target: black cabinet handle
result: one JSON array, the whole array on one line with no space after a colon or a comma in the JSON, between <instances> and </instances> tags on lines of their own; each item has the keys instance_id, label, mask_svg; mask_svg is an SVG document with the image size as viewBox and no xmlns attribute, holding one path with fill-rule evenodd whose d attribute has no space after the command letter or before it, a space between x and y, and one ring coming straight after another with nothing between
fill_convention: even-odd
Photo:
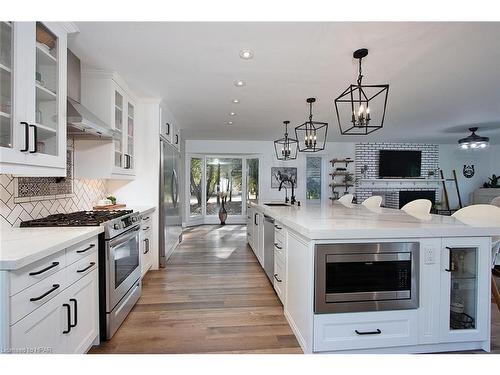
<instances>
[{"instance_id":1,"label":"black cabinet handle","mask_svg":"<svg viewBox=\"0 0 500 375\"><path fill-rule=\"evenodd\" d=\"M254 223L257 227L258 226L257 217L258 214L256 214L258 213L254 214Z\"/></svg>"},{"instance_id":2,"label":"black cabinet handle","mask_svg":"<svg viewBox=\"0 0 500 375\"><path fill-rule=\"evenodd\" d=\"M95 247L95 244L90 244L92 245L88 245L90 246L82 250L77 250L76 253L83 253Z\"/></svg>"},{"instance_id":3,"label":"black cabinet handle","mask_svg":"<svg viewBox=\"0 0 500 375\"><path fill-rule=\"evenodd\" d=\"M67 308L67 321L68 319L67 329L63 331L63 334L66 334L70 332L71 330L71 308L69 304L62 304L64 305L62 306Z\"/></svg>"},{"instance_id":4,"label":"black cabinet handle","mask_svg":"<svg viewBox=\"0 0 500 375\"><path fill-rule=\"evenodd\" d=\"M149 216L147 217L142 218L142 220L148 220L151 218Z\"/></svg>"},{"instance_id":5,"label":"black cabinet handle","mask_svg":"<svg viewBox=\"0 0 500 375\"><path fill-rule=\"evenodd\" d=\"M142 231L146 231L150 229L149 225L148 227L142 229L144 230Z\"/></svg>"},{"instance_id":6,"label":"black cabinet handle","mask_svg":"<svg viewBox=\"0 0 500 375\"><path fill-rule=\"evenodd\" d=\"M176 136L176 139L175 144L178 144L179 140L179 138L178 134L174 135Z\"/></svg>"},{"instance_id":7,"label":"black cabinet handle","mask_svg":"<svg viewBox=\"0 0 500 375\"><path fill-rule=\"evenodd\" d=\"M275 280L281 283L283 281L279 279L278 279L277 275L278 277L278 274L274 274L274 278L277 279Z\"/></svg>"},{"instance_id":8,"label":"black cabinet handle","mask_svg":"<svg viewBox=\"0 0 500 375\"><path fill-rule=\"evenodd\" d=\"M274 245L277 249L281 250L283 248L281 247L276 243L274 243Z\"/></svg>"},{"instance_id":9,"label":"black cabinet handle","mask_svg":"<svg viewBox=\"0 0 500 375\"><path fill-rule=\"evenodd\" d=\"M445 269L446 272L452 272L452 249L449 247L447 247L445 248L449 250L449 261L448 268Z\"/></svg>"},{"instance_id":10,"label":"black cabinet handle","mask_svg":"<svg viewBox=\"0 0 500 375\"><path fill-rule=\"evenodd\" d=\"M30 301L33 302L37 301L42 299L56 290L61 286L58 284L53 284L52 288L51 289L40 296L38 297L30 298Z\"/></svg>"},{"instance_id":11,"label":"black cabinet handle","mask_svg":"<svg viewBox=\"0 0 500 375\"><path fill-rule=\"evenodd\" d=\"M77 273L82 273L93 267L95 264L95 262L90 262L89 266L85 267L84 269L78 270L77 269Z\"/></svg>"},{"instance_id":12,"label":"black cabinet handle","mask_svg":"<svg viewBox=\"0 0 500 375\"><path fill-rule=\"evenodd\" d=\"M72 328L77 326L77 315L78 317L77 308L77 300L73 298L72 297L69 301L74 303L74 324L71 324L71 322L69 322L69 327Z\"/></svg>"},{"instance_id":13,"label":"black cabinet handle","mask_svg":"<svg viewBox=\"0 0 500 375\"><path fill-rule=\"evenodd\" d=\"M275 228L279 230L282 230L284 228L277 226L279 225L275 225Z\"/></svg>"},{"instance_id":14,"label":"black cabinet handle","mask_svg":"<svg viewBox=\"0 0 500 375\"><path fill-rule=\"evenodd\" d=\"M29 124L26 122L20 122L21 124L25 126L25 148L20 150L21 152L25 152L29 151Z\"/></svg>"},{"instance_id":15,"label":"black cabinet handle","mask_svg":"<svg viewBox=\"0 0 500 375\"><path fill-rule=\"evenodd\" d=\"M58 266L59 264L59 262L51 262L53 263L49 266L41 270L32 272L29 273L29 276L35 276L43 273L53 268Z\"/></svg>"},{"instance_id":16,"label":"black cabinet handle","mask_svg":"<svg viewBox=\"0 0 500 375\"><path fill-rule=\"evenodd\" d=\"M170 135L170 124L168 123L166 123L167 129L166 134L169 135Z\"/></svg>"},{"instance_id":17,"label":"black cabinet handle","mask_svg":"<svg viewBox=\"0 0 500 375\"><path fill-rule=\"evenodd\" d=\"M38 135L37 126L30 124L29 127L33 127L34 135L34 147L33 151L29 151L29 153L36 153L38 152L37 143Z\"/></svg>"},{"instance_id":18,"label":"black cabinet handle","mask_svg":"<svg viewBox=\"0 0 500 375\"><path fill-rule=\"evenodd\" d=\"M380 329L376 329L376 331L366 331L364 332L356 330L355 329L355 333L359 335L370 335L381 334L381 330Z\"/></svg>"},{"instance_id":19,"label":"black cabinet handle","mask_svg":"<svg viewBox=\"0 0 500 375\"><path fill-rule=\"evenodd\" d=\"M150 248L149 243L149 239L144 239L144 240L146 247L145 252L144 250L143 254L147 254L149 252Z\"/></svg>"}]
</instances>

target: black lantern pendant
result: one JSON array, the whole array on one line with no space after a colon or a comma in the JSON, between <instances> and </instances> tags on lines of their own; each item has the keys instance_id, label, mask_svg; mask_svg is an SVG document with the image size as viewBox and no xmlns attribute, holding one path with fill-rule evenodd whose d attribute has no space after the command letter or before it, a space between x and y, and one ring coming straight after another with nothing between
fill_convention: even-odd
<instances>
[{"instance_id":1,"label":"black lantern pendant","mask_svg":"<svg viewBox=\"0 0 500 375\"><path fill-rule=\"evenodd\" d=\"M376 85L363 85L362 80L363 76L361 67L362 59L368 55L368 50L363 48L357 50L353 53L353 57L359 60L359 73L356 85L352 84L339 96L335 100L335 107L341 135L367 135L383 127L385 116L389 85L388 84Z\"/></svg>"},{"instance_id":2,"label":"black lantern pendant","mask_svg":"<svg viewBox=\"0 0 500 375\"><path fill-rule=\"evenodd\" d=\"M284 138L279 139L274 141L274 145L277 159L285 161L289 160L293 160L297 158L297 153L298 143L297 139L289 138L288 133L288 125L291 121L284 121L285 131Z\"/></svg>"},{"instance_id":3,"label":"black lantern pendant","mask_svg":"<svg viewBox=\"0 0 500 375\"><path fill-rule=\"evenodd\" d=\"M309 98L305 101L309 104L310 113L309 114L309 120L295 128L296 137L298 141L298 148L300 152L317 152L325 149L325 147L327 136L328 123L313 121L312 118L312 106L316 99L314 98Z\"/></svg>"}]
</instances>

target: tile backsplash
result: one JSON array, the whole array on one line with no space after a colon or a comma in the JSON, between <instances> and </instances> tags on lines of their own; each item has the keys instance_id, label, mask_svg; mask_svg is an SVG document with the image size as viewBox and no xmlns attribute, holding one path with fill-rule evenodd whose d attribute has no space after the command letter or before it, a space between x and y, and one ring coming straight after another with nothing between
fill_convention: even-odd
<instances>
[{"instance_id":1,"label":"tile backsplash","mask_svg":"<svg viewBox=\"0 0 500 375\"><path fill-rule=\"evenodd\" d=\"M106 196L107 190L105 180L73 179L72 149L68 148L68 170L66 178L44 177L17 177L7 174L0 174L0 226L11 226L18 227L21 221L40 218L57 213L67 213L82 210L89 210L96 204L98 200Z\"/></svg>"}]
</instances>

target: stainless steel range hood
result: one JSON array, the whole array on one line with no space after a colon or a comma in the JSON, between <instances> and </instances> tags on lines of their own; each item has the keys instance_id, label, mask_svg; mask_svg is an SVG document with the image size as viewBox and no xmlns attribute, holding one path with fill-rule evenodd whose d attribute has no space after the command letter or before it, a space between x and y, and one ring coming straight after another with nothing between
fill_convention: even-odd
<instances>
[{"instance_id":1,"label":"stainless steel range hood","mask_svg":"<svg viewBox=\"0 0 500 375\"><path fill-rule=\"evenodd\" d=\"M67 133L69 137L80 139L112 139L115 133L108 125L80 103L81 97L81 71L80 60L68 48L67 53Z\"/></svg>"}]
</instances>

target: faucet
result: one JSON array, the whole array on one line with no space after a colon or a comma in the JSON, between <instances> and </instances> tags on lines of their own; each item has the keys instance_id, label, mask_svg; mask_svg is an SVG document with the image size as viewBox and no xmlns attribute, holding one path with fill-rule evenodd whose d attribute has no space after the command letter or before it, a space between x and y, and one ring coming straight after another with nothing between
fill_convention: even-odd
<instances>
[{"instance_id":1,"label":"faucet","mask_svg":"<svg viewBox=\"0 0 500 375\"><path fill-rule=\"evenodd\" d=\"M291 185L291 192L290 203L293 205L296 201L296 199L294 193L294 184L292 180L287 177L286 177L281 180L278 191L279 190L280 192L283 186L286 192L285 204L286 203L288 203L288 195L286 186L284 186L282 185L286 182L290 183Z\"/></svg>"}]
</instances>

